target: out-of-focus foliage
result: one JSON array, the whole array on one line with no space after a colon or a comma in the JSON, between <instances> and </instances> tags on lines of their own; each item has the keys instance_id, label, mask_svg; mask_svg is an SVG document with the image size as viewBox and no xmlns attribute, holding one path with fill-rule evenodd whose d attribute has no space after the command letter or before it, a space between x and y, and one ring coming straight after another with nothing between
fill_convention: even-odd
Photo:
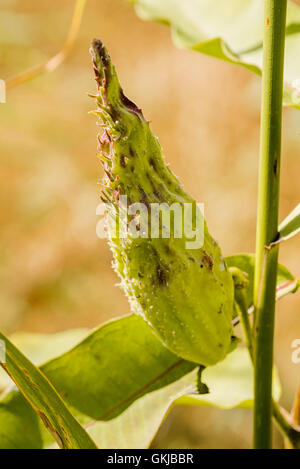
<instances>
[{"instance_id":1,"label":"out-of-focus foliage","mask_svg":"<svg viewBox=\"0 0 300 469\"><path fill-rule=\"evenodd\" d=\"M10 333L19 330L43 333L50 333L77 327L95 327L106 320L129 312L127 301L120 289L114 285L119 281L111 268L111 255L105 241L97 239L95 210L99 201L97 181L102 175L96 159L95 119L87 114L94 104L85 94L95 90L88 50L92 37L99 37L107 44L128 93L142 106L162 144L168 161L187 189L200 202L204 202L209 227L227 256L239 252L253 252L255 244L256 191L259 132L260 78L248 71L194 52L175 49L170 39L168 29L156 24L139 20L126 0L88 0L81 30L73 52L66 62L56 71L7 92L7 103L0 105L0 329ZM72 0L25 0L2 0L0 6L0 78L6 78L44 61L60 49L66 36L74 5ZM175 407L152 445L160 447L246 447L251 445L251 414L241 409L225 412L210 408ZM284 386L283 404L290 408L299 374L299 366L291 361L292 341L300 336L297 319L300 306L300 295L290 295L278 304L276 360ZM300 117L298 110L285 110L283 144L281 220L291 211L299 200ZM281 260L298 279L300 239L296 237L289 243L282 243Z\"/></svg>"},{"instance_id":2,"label":"out-of-focus foliage","mask_svg":"<svg viewBox=\"0 0 300 469\"><path fill-rule=\"evenodd\" d=\"M179 47L188 48L231 63L242 66L257 74L261 74L262 66L263 18L264 3L260 0L187 0L183 2L179 0L131 0L135 5L136 12L142 19L158 21L170 25L174 42ZM284 81L284 95L283 100L285 105L296 107L300 109L300 69L298 57L300 52L300 9L295 3L290 1L287 10L286 43Z\"/></svg>"},{"instance_id":3,"label":"out-of-focus foliage","mask_svg":"<svg viewBox=\"0 0 300 469\"><path fill-rule=\"evenodd\" d=\"M107 323L86 337L83 341L70 351L47 363L41 367L42 372L46 375L57 391L64 399L73 414L89 427L97 444L103 447L104 429L97 421L111 420L119 415L134 402L148 393L176 381L195 368L195 364L183 361L166 349L154 335L149 326L139 317L134 315ZM41 427L40 437L36 439L38 421L36 421L34 411L30 416L26 402L19 392L6 393L0 405L0 447L5 448L8 441L14 442L14 434L19 432L27 418L27 424L33 436L29 444L27 431L23 442L18 442L19 447L27 446L38 447L43 439L50 440ZM147 430L147 424L142 426L146 440L146 446L160 424L162 417L173 399L188 391L193 381L181 383L168 394L163 393L156 402L160 410ZM7 429L6 425L7 413L13 414L18 408L18 420ZM141 419L141 413L133 413L131 418ZM114 435L107 435L107 440L112 439ZM193 390L196 386L196 378L194 378ZM45 350L45 344L40 347ZM119 447L115 440L115 447ZM143 406L138 407L142 410Z\"/></svg>"},{"instance_id":4,"label":"out-of-focus foliage","mask_svg":"<svg viewBox=\"0 0 300 469\"><path fill-rule=\"evenodd\" d=\"M80 343L72 349L43 365L41 369L64 398L73 413L86 427L93 439L100 448L146 448L151 442L167 412L174 402L198 406L207 405L228 409L236 407L251 408L253 395L253 371L248 352L245 348L238 348L223 361L202 371L201 378L209 390L209 394L197 395L197 368L195 364L183 361L167 350L155 336L148 325L139 317L133 315L107 323L90 334ZM24 398L14 389L8 389L0 404L0 447L42 447L51 444L49 435L37 419L34 411L30 411ZM62 338L66 336L66 343L75 341L85 333L77 330L50 336L45 335L35 336L29 334L15 335L16 340L23 345L23 351L28 350L33 360L38 363L41 356L51 358L62 348ZM274 378L274 399L280 398L280 383L275 369ZM25 425L30 432L20 431ZM17 441L13 438L15 434L19 434Z\"/></svg>"}]
</instances>

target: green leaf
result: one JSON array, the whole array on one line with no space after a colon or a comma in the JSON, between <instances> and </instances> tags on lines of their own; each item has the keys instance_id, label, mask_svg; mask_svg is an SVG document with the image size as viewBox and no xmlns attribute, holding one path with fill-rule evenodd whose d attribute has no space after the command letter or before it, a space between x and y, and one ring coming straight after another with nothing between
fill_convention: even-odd
<instances>
[{"instance_id":1,"label":"green leaf","mask_svg":"<svg viewBox=\"0 0 300 469\"><path fill-rule=\"evenodd\" d=\"M141 0L131 0L137 13L142 19L161 22L170 26L174 42L178 47L191 49L222 60L242 66L257 74L261 74L262 60L263 18L263 2L258 0ZM300 8L294 2L289 2L287 11L286 52L284 86L284 104L300 108L300 62L298 58L300 51Z\"/></svg>"},{"instance_id":2,"label":"green leaf","mask_svg":"<svg viewBox=\"0 0 300 469\"><path fill-rule=\"evenodd\" d=\"M0 449L38 449L43 447L42 434L43 432L46 439L48 437L48 441L54 441L47 436L51 434L49 434L41 422L41 420L19 391L15 390L11 390L11 392L0 401L0 420L1 424L0 429Z\"/></svg>"},{"instance_id":3,"label":"green leaf","mask_svg":"<svg viewBox=\"0 0 300 469\"><path fill-rule=\"evenodd\" d=\"M99 443L99 447L105 449L111 449L115 448L122 449L134 449L138 448L143 449L149 447L153 439L170 409L176 400L183 395L196 391L197 371L195 370L190 373L179 380L161 389L147 394L140 399L134 402L132 406L127 409L116 418L108 422L101 422L97 421L88 426L89 433L95 441Z\"/></svg>"},{"instance_id":4,"label":"green leaf","mask_svg":"<svg viewBox=\"0 0 300 469\"><path fill-rule=\"evenodd\" d=\"M197 405L203 405L212 406L224 409L228 409L237 407L242 408L251 408L253 404L253 391L254 387L253 380L253 369L249 355L248 350L240 347L227 356L223 361L212 367L207 368L203 371L202 378L204 383L208 386L209 390L208 394L192 396L184 396L176 402L180 404ZM273 387L273 397L277 402L281 394L281 388L277 370L278 369L274 368Z\"/></svg>"},{"instance_id":5,"label":"green leaf","mask_svg":"<svg viewBox=\"0 0 300 469\"><path fill-rule=\"evenodd\" d=\"M243 407L250 407L252 403L252 367L246 350L241 348L236 349L222 362L203 371L203 380L210 390L210 395L196 396L197 370L194 364L181 361L167 350L153 334L147 324L138 316L130 316L107 323L93 332L72 350L44 365L42 369L57 387L94 440L100 448L147 448L170 408L174 404L212 405L220 408ZM40 425L36 415L18 391L10 390L0 403L0 447L35 448L47 447L53 443ZM32 357L56 352L52 344L62 342L64 333L52 336L32 335L22 337L23 346L31 350ZM276 375L275 382L275 398L279 399L280 389L279 382ZM69 341L71 335L79 336L83 333L72 331L65 334ZM76 388L72 396L72 387ZM29 345L31 340L35 346Z\"/></svg>"},{"instance_id":6,"label":"green leaf","mask_svg":"<svg viewBox=\"0 0 300 469\"><path fill-rule=\"evenodd\" d=\"M300 232L300 202L294 209L282 222L279 226L279 238L278 242L280 242L289 239L294 236Z\"/></svg>"},{"instance_id":7,"label":"green leaf","mask_svg":"<svg viewBox=\"0 0 300 469\"><path fill-rule=\"evenodd\" d=\"M194 369L196 365L180 359L166 349L154 335L145 321L138 316L132 315L105 324L90 334L79 344L68 352L42 366L41 369L57 390L71 409L73 415L79 418L81 422L88 425L88 429L92 434L95 430L95 421L108 421L118 416L133 403L144 395L173 383ZM39 448L49 443L42 429L38 429L36 418L28 409L28 405L19 392L13 391L6 394L0 404L0 448L5 448L8 440L14 442L14 433L21 430L25 425L23 412L31 416L26 423L32 435L40 434L38 439L27 434L23 444L19 434L18 447L28 447ZM9 428L10 434L6 428L7 414L14 416L14 425ZM15 408L19 409L18 417L14 413Z\"/></svg>"},{"instance_id":8,"label":"green leaf","mask_svg":"<svg viewBox=\"0 0 300 469\"><path fill-rule=\"evenodd\" d=\"M84 339L79 345L60 357L47 363L42 369L52 382L58 391L65 397L68 404L81 413L97 420L109 420L120 414L138 398L154 390L167 385L179 379L193 369L196 365L180 359L163 346L143 319L135 315L126 317L108 322Z\"/></svg>"},{"instance_id":9,"label":"green leaf","mask_svg":"<svg viewBox=\"0 0 300 469\"><path fill-rule=\"evenodd\" d=\"M148 325L139 317L130 316L106 324L92 333L72 350L46 364L42 368L60 390L69 404L69 394L71 387L76 386L75 395L71 398L73 411L100 448L144 448L148 447L169 410L175 404L211 405L222 408L241 407L250 407L252 403L252 368L246 349L239 348L227 356L226 360L213 367L203 370L203 377L210 390L210 395L196 396L197 370L194 365L183 361L181 370L173 366L179 360L163 347L152 333ZM0 403L0 447L25 448L41 448L54 444L42 427L36 415L20 393L15 390L10 390ZM40 342L41 355L50 350L55 354L55 350L51 343L55 344L58 340L56 336L23 336L22 342L36 357L40 356L38 342ZM277 375L275 381L275 398L279 399L280 387ZM76 372L72 374L73 366L81 371L82 379ZM168 374L162 372L163 368L161 360L169 370ZM87 405L85 414L82 408L82 401ZM63 340L64 333L60 333L59 340ZM91 372L90 367L96 367L95 373ZM90 406L86 404L91 398L93 402ZM35 347L29 346L32 339ZM71 333L66 333L68 341ZM95 418L101 411L103 415ZM111 416L116 416L112 420L108 420ZM115 363L114 367L109 363Z\"/></svg>"},{"instance_id":10,"label":"green leaf","mask_svg":"<svg viewBox=\"0 0 300 469\"><path fill-rule=\"evenodd\" d=\"M253 303L253 290L254 278L255 258L255 254L240 254L238 255L230 256L226 258L226 263L228 267L237 267L248 274L249 285L247 291L248 300L248 304L250 307ZM278 300L289 293L293 293L297 290L298 286L298 282L295 278L287 268L280 264L278 265L277 282L277 291L276 296Z\"/></svg>"},{"instance_id":11,"label":"green leaf","mask_svg":"<svg viewBox=\"0 0 300 469\"><path fill-rule=\"evenodd\" d=\"M23 395L55 439L62 448L82 448L97 449L94 443L87 433L71 414L54 388L40 370L31 363L1 332L0 338L5 344L6 352L5 361L0 364L13 380Z\"/></svg>"},{"instance_id":12,"label":"green leaf","mask_svg":"<svg viewBox=\"0 0 300 469\"><path fill-rule=\"evenodd\" d=\"M175 405L182 405L211 406L223 409L238 408L252 408L253 402L253 370L248 351L244 348L237 348L221 362L214 366L204 369L202 373L202 379L209 389L209 394L196 394L197 370L193 371L178 381L162 389L149 394L137 401L133 405L117 418L109 422L96 422L91 428L90 434L96 442L100 442L101 447L110 449L116 447L122 449L144 448L148 447L170 409ZM273 395L275 400L279 400L281 393L281 386L276 368L274 368Z\"/></svg>"}]
</instances>

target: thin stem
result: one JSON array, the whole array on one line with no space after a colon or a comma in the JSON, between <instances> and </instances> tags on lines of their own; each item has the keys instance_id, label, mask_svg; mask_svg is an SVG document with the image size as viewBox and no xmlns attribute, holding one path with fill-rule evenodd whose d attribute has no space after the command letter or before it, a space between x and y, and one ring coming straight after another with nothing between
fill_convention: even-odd
<instances>
[{"instance_id":1,"label":"thin stem","mask_svg":"<svg viewBox=\"0 0 300 469\"><path fill-rule=\"evenodd\" d=\"M77 0L75 6L71 24L67 38L63 47L60 52L59 52L45 63L31 68L15 76L10 78L5 81L6 88L7 90L13 88L42 74L43 73L55 70L66 58L70 52L72 48L78 33L82 18L86 2L86 0Z\"/></svg>"},{"instance_id":2,"label":"thin stem","mask_svg":"<svg viewBox=\"0 0 300 469\"><path fill-rule=\"evenodd\" d=\"M300 434L299 427L292 425L294 424L292 416L278 405L274 400L273 402L273 415L276 422L279 428L280 428L286 439L286 447L290 449L300 449Z\"/></svg>"},{"instance_id":3,"label":"thin stem","mask_svg":"<svg viewBox=\"0 0 300 469\"><path fill-rule=\"evenodd\" d=\"M254 353L255 375L254 434L254 448L272 448L272 427L271 423L272 407L272 381L274 322L278 255L278 245L273 248L265 256L265 246L269 246L276 239L278 232L278 216L281 143L282 107L283 73L287 0L265 0L264 19L263 77L262 82L261 133L258 203L257 232L254 295L255 317L254 331L255 337Z\"/></svg>"},{"instance_id":4,"label":"thin stem","mask_svg":"<svg viewBox=\"0 0 300 469\"><path fill-rule=\"evenodd\" d=\"M251 360L253 361L253 342L251 325L248 311L247 302L246 292L242 292L245 297L245 298L244 302L240 301L237 305L238 310L241 324L243 333L245 339L246 345L248 349Z\"/></svg>"},{"instance_id":5,"label":"thin stem","mask_svg":"<svg viewBox=\"0 0 300 469\"><path fill-rule=\"evenodd\" d=\"M295 400L291 414L291 418L292 424L294 427L294 431L291 436L293 438L287 438L286 445L286 447L291 448L300 449L300 384L299 386L296 395Z\"/></svg>"}]
</instances>

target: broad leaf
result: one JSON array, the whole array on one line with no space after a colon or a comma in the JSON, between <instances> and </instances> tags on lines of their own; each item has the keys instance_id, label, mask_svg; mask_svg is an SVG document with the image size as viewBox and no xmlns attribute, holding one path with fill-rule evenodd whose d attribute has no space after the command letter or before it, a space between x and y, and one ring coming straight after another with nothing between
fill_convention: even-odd
<instances>
[{"instance_id":1,"label":"broad leaf","mask_svg":"<svg viewBox=\"0 0 300 469\"><path fill-rule=\"evenodd\" d=\"M263 0L258 0L129 0L134 4L136 12L142 19L162 22L170 26L175 44L179 47L192 49L207 55L224 60L228 62L242 66L257 74L261 74L262 62L263 18ZM300 108L300 7L289 1L287 14L286 47L284 104Z\"/></svg>"},{"instance_id":2,"label":"broad leaf","mask_svg":"<svg viewBox=\"0 0 300 469\"><path fill-rule=\"evenodd\" d=\"M196 370L190 373L179 380L161 389L147 394L137 401L116 418L107 422L95 421L86 427L95 441L98 442L100 448L107 449L111 449L115 448L122 449L133 449L137 448L142 449L149 447L150 443L160 427L170 408L178 398L186 394L196 393L197 374Z\"/></svg>"},{"instance_id":3,"label":"broad leaf","mask_svg":"<svg viewBox=\"0 0 300 469\"><path fill-rule=\"evenodd\" d=\"M163 346L143 319L135 315L132 315L107 323L92 333L77 346L62 356L47 363L41 368L64 398L68 404L81 413L97 420L109 420L120 414L136 400L149 392L167 385L177 380L197 366L193 363L187 362L179 358Z\"/></svg>"},{"instance_id":4,"label":"broad leaf","mask_svg":"<svg viewBox=\"0 0 300 469\"><path fill-rule=\"evenodd\" d=\"M213 406L221 409L240 408L251 408L253 404L253 370L248 351L244 348L238 348L230 354L221 362L215 366L206 368L202 374L202 379L209 389L209 394L197 394L196 389L197 369L186 376L164 388L149 394L138 400L128 409L117 418L109 422L96 422L88 427L90 434L101 448L118 448L122 449L147 448L153 439L170 408L176 404ZM275 400L279 400L281 393L281 388L277 372L274 367L273 395Z\"/></svg>"},{"instance_id":5,"label":"broad leaf","mask_svg":"<svg viewBox=\"0 0 300 469\"><path fill-rule=\"evenodd\" d=\"M166 387L146 395L137 401L121 415L109 422L95 422L87 427L89 432L100 448L118 448L122 449L147 448L153 439L170 408L176 404L212 406L223 409L228 409L237 407L244 408L251 408L253 403L253 370L248 351L243 348L238 348L230 354L221 362L215 366L206 368L202 373L202 379L209 389L209 394L198 394L196 390L197 370L192 371L191 373ZM279 400L281 389L277 371L274 368L274 390L273 395L275 400Z\"/></svg>"},{"instance_id":6,"label":"broad leaf","mask_svg":"<svg viewBox=\"0 0 300 469\"><path fill-rule=\"evenodd\" d=\"M230 256L226 258L226 262L228 267L237 267L248 274L249 285L247 290L248 298L248 303L250 307L253 303L253 290L254 280L255 258L255 254L240 254L238 255ZM298 282L287 268L280 264L278 265L277 282L277 292L276 296L278 300L289 293L293 293L297 290L298 286Z\"/></svg>"},{"instance_id":7,"label":"broad leaf","mask_svg":"<svg viewBox=\"0 0 300 469\"><path fill-rule=\"evenodd\" d=\"M294 209L282 222L279 226L279 242L282 241L286 240L294 236L300 232L300 202Z\"/></svg>"},{"instance_id":8,"label":"broad leaf","mask_svg":"<svg viewBox=\"0 0 300 469\"><path fill-rule=\"evenodd\" d=\"M97 449L94 443L87 433L71 414L54 388L41 371L32 364L4 335L0 333L0 339L5 343L6 349L5 361L0 364L17 385L20 391L58 443L60 447L69 449L82 448Z\"/></svg>"},{"instance_id":9,"label":"broad leaf","mask_svg":"<svg viewBox=\"0 0 300 469\"><path fill-rule=\"evenodd\" d=\"M74 348L61 356L45 364L41 369L70 407L72 414L78 416L86 425L98 420L109 420L119 415L135 401L150 392L159 389L176 381L194 369L196 365L180 359L166 349L154 335L148 325L139 317L132 315L108 323L93 332ZM38 425L35 416L31 413L27 403L19 393L14 390L5 394L0 404L0 448L5 448L9 440L19 447L29 447L38 448L45 444L45 434ZM22 436L18 433L18 443L14 442L14 436L16 432L20 432L24 425L30 429L30 434L26 433L22 444ZM13 422L7 430L6 426L8 414ZM24 414L32 416L24 422ZM17 408L18 414L14 414Z\"/></svg>"},{"instance_id":10,"label":"broad leaf","mask_svg":"<svg viewBox=\"0 0 300 469\"><path fill-rule=\"evenodd\" d=\"M210 395L179 398L196 392L197 369L191 372L181 371L168 380L166 376L157 381L157 386L153 386L155 379L153 373L148 383L144 379L144 385L140 382L141 388L138 392L135 382L141 380L142 375L140 367L135 365L135 360L130 359L127 367L127 358L132 356L128 351L133 343L137 358L143 356L143 368L145 376L149 376L149 366L161 376L161 366L159 371L153 353L159 361L159 354L164 362L163 354L171 355L153 335L146 323L136 316L130 316L104 325L95 331L70 352L50 362L42 367L54 383L58 385L67 402L70 389L74 384L78 392L77 403L74 395L72 399L73 412L80 420L100 448L147 448L171 406L175 404L213 405L220 408L241 407L250 407L252 403L252 367L246 350L239 348L229 355L224 361L213 367L205 369L203 373L204 381L210 389ZM53 444L41 426L35 414L18 391L11 390L0 403L0 447L39 448ZM107 394L114 394L117 385L122 393L124 373L130 377L133 393L127 403L129 407L122 412L114 410L115 418L108 421L102 421L85 414L82 410L81 400L88 401L99 391L99 398L88 411L96 416L98 406L104 410L101 400L107 398ZM36 336L30 335L27 339L24 334L22 338L23 345L37 357L40 355L38 343L40 340L40 351L43 356L51 351L55 354L54 344L58 342L57 336ZM93 357L98 357L99 361L108 359L108 355L113 356L112 363L116 360L118 364L114 373L108 363L106 369L101 370L96 364L98 373L90 373L89 357L92 356L92 366L96 366ZM141 336L148 337L144 344L144 349L136 349L135 339L139 342ZM73 366L81 368L82 380L78 375L75 380L71 376ZM108 396L112 404L106 404L107 413L112 413L113 396ZM276 379L275 386L275 397L279 398L279 385ZM116 345L106 352L104 345ZM120 359L120 349L125 351ZM87 384L86 377L89 375L91 379ZM32 338L35 347L29 345ZM109 415L98 417L108 419ZM195 365L189 364L190 371ZM63 340L63 332L58 339ZM70 332L66 338L70 341ZM174 368L169 373L174 373ZM107 376L111 377L110 383Z\"/></svg>"}]
</instances>

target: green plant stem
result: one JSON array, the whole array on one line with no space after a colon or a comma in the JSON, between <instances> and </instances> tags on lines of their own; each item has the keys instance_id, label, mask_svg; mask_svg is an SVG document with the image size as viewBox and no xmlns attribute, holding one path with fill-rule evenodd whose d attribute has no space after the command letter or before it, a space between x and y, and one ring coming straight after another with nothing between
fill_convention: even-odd
<instances>
[{"instance_id":1,"label":"green plant stem","mask_svg":"<svg viewBox=\"0 0 300 469\"><path fill-rule=\"evenodd\" d=\"M247 302L246 292L243 292L243 295L245 298L243 302L239 301L237 305L238 310L240 318L242 330L249 353L251 359L253 362L253 342L251 325L248 311Z\"/></svg>"},{"instance_id":2,"label":"green plant stem","mask_svg":"<svg viewBox=\"0 0 300 469\"><path fill-rule=\"evenodd\" d=\"M5 80L6 90L11 89L25 82L29 81L46 72L54 71L67 57L71 51L78 34L79 29L81 24L82 18L86 3L86 0L76 0L74 11L71 24L67 38L63 47L57 54L48 60L47 62L29 69L17 75L12 77Z\"/></svg>"},{"instance_id":3,"label":"green plant stem","mask_svg":"<svg viewBox=\"0 0 300 469\"><path fill-rule=\"evenodd\" d=\"M255 399L254 408L254 448L272 448L272 427L271 423L272 407L272 381L274 322L276 287L276 279L278 259L278 245L273 248L265 255L266 247L276 240L278 233L278 216L279 194L281 142L283 76L286 12L287 0L265 0L264 27L264 42L262 92L260 157L258 204L256 256L254 294L255 317L254 330Z\"/></svg>"}]
</instances>

